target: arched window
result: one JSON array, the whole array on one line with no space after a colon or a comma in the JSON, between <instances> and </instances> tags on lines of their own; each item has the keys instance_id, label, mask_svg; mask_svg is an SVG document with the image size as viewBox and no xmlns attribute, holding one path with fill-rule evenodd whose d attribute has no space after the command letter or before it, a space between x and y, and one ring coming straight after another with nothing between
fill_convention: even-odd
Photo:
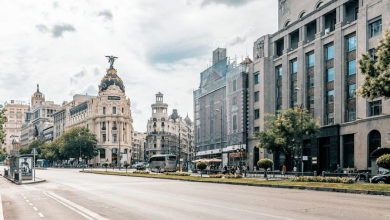
<instances>
[{"instance_id":1,"label":"arched window","mask_svg":"<svg viewBox=\"0 0 390 220\"><path fill-rule=\"evenodd\" d=\"M116 114L116 107L113 107L112 110L112 114Z\"/></svg>"},{"instance_id":2,"label":"arched window","mask_svg":"<svg viewBox=\"0 0 390 220\"><path fill-rule=\"evenodd\" d=\"M319 2L318 4L317 2L316 9L318 9L324 5L324 3L323 2Z\"/></svg>"},{"instance_id":3,"label":"arched window","mask_svg":"<svg viewBox=\"0 0 390 220\"><path fill-rule=\"evenodd\" d=\"M381 147L381 136L380 132L376 130L373 130L369 133L368 138L368 166L370 166L370 158L369 158L371 153L380 147Z\"/></svg>"},{"instance_id":4,"label":"arched window","mask_svg":"<svg viewBox=\"0 0 390 220\"><path fill-rule=\"evenodd\" d=\"M301 12L300 16L298 17L300 18L304 18L302 17L306 16L306 12L305 11Z\"/></svg>"},{"instance_id":5,"label":"arched window","mask_svg":"<svg viewBox=\"0 0 390 220\"><path fill-rule=\"evenodd\" d=\"M285 22L284 28L285 27L287 27L290 23L290 21L289 21Z\"/></svg>"}]
</instances>

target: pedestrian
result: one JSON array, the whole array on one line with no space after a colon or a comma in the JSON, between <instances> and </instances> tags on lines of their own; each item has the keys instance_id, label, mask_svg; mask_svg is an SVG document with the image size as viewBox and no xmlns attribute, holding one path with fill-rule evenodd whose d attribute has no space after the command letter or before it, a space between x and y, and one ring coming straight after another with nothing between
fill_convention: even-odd
<instances>
[{"instance_id":1,"label":"pedestrian","mask_svg":"<svg viewBox=\"0 0 390 220\"><path fill-rule=\"evenodd\" d=\"M283 164L282 171L282 175L285 175L286 170L286 166L284 165Z\"/></svg>"},{"instance_id":2,"label":"pedestrian","mask_svg":"<svg viewBox=\"0 0 390 220\"><path fill-rule=\"evenodd\" d=\"M245 166L243 166L244 174L246 178L247 171L247 167Z\"/></svg>"},{"instance_id":3,"label":"pedestrian","mask_svg":"<svg viewBox=\"0 0 390 220\"><path fill-rule=\"evenodd\" d=\"M256 172L256 166L254 166L253 170L254 168L254 172Z\"/></svg>"},{"instance_id":4,"label":"pedestrian","mask_svg":"<svg viewBox=\"0 0 390 220\"><path fill-rule=\"evenodd\" d=\"M354 170L353 171L354 173L358 173L358 171L357 166L354 166Z\"/></svg>"},{"instance_id":5,"label":"pedestrian","mask_svg":"<svg viewBox=\"0 0 390 220\"><path fill-rule=\"evenodd\" d=\"M339 164L337 164L337 169L333 172L337 172L339 175L341 172L341 166L340 168Z\"/></svg>"},{"instance_id":6,"label":"pedestrian","mask_svg":"<svg viewBox=\"0 0 390 220\"><path fill-rule=\"evenodd\" d=\"M293 172L297 172L297 167L295 165L293 168Z\"/></svg>"}]
</instances>

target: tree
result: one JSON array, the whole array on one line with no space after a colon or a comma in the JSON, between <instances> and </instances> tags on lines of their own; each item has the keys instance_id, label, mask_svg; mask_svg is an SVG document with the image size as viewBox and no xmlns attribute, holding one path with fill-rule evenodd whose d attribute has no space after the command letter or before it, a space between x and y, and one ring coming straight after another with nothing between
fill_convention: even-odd
<instances>
[{"instance_id":1,"label":"tree","mask_svg":"<svg viewBox=\"0 0 390 220\"><path fill-rule=\"evenodd\" d=\"M105 162L101 165L106 168L106 172L107 172L107 168L108 164L109 163Z\"/></svg>"},{"instance_id":2,"label":"tree","mask_svg":"<svg viewBox=\"0 0 390 220\"><path fill-rule=\"evenodd\" d=\"M97 142L96 135L91 133L90 133L88 129L79 127L75 127L65 132L58 140L59 149L59 153L64 157L71 158L79 158L80 156L84 157L92 158L98 155L98 154L94 147Z\"/></svg>"},{"instance_id":3,"label":"tree","mask_svg":"<svg viewBox=\"0 0 390 220\"><path fill-rule=\"evenodd\" d=\"M2 149L0 147L0 161L4 161L6 157L7 153Z\"/></svg>"},{"instance_id":4,"label":"tree","mask_svg":"<svg viewBox=\"0 0 390 220\"><path fill-rule=\"evenodd\" d=\"M376 165L377 163L378 167L387 168L385 169L390 169L390 154L387 154L383 155L376 160Z\"/></svg>"},{"instance_id":5,"label":"tree","mask_svg":"<svg viewBox=\"0 0 390 220\"><path fill-rule=\"evenodd\" d=\"M207 163L202 161L200 163L199 161L196 165L196 166L200 171L201 169L201 178L203 173L204 168L205 170L207 166Z\"/></svg>"},{"instance_id":6,"label":"tree","mask_svg":"<svg viewBox=\"0 0 390 220\"><path fill-rule=\"evenodd\" d=\"M268 180L267 171L267 169L272 167L274 163L273 162L271 159L265 158L266 159L262 159L257 162L257 166L259 166L259 167L264 169L265 170L264 175L266 178L266 180Z\"/></svg>"},{"instance_id":7,"label":"tree","mask_svg":"<svg viewBox=\"0 0 390 220\"><path fill-rule=\"evenodd\" d=\"M125 163L124 166L126 168L126 172L127 174L127 170L130 165L129 163Z\"/></svg>"},{"instance_id":8,"label":"tree","mask_svg":"<svg viewBox=\"0 0 390 220\"><path fill-rule=\"evenodd\" d=\"M5 137L6 137L6 133L4 132L3 125L7 122L7 118L5 116L6 109L1 105L0 106L0 144L4 143Z\"/></svg>"},{"instance_id":9,"label":"tree","mask_svg":"<svg viewBox=\"0 0 390 220\"><path fill-rule=\"evenodd\" d=\"M37 159L42 157L40 157L42 149L46 147L45 145L45 141L40 139L38 139L30 143L27 147L23 147L19 150L19 154L31 154L32 150L35 148L37 150L38 154L39 155L35 158Z\"/></svg>"},{"instance_id":10,"label":"tree","mask_svg":"<svg viewBox=\"0 0 390 220\"><path fill-rule=\"evenodd\" d=\"M267 150L268 153L282 153L286 155L294 152L299 150L301 145L302 139L302 134L310 137L311 136L316 135L321 127L318 120L314 120L310 114L306 109L294 108L296 109L285 109L279 112L279 114L273 115L267 115L268 119L265 124L265 130L260 132L255 132L254 135L259 141L258 147Z\"/></svg>"},{"instance_id":11,"label":"tree","mask_svg":"<svg viewBox=\"0 0 390 220\"><path fill-rule=\"evenodd\" d=\"M390 29L385 32L384 38L379 41L379 45L375 48L376 52L375 56L378 59L374 60L368 53L362 55L362 57L359 61L359 68L361 72L365 77L363 85L358 89L358 94L364 98L371 100L380 97L390 98Z\"/></svg>"}]
</instances>

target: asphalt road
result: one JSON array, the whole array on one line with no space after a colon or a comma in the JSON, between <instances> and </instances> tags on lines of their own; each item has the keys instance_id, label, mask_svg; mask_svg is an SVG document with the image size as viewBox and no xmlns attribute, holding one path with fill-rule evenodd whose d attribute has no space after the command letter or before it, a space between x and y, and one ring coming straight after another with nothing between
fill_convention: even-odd
<instances>
[{"instance_id":1,"label":"asphalt road","mask_svg":"<svg viewBox=\"0 0 390 220\"><path fill-rule=\"evenodd\" d=\"M178 219L182 220L193 219L260 219L264 220L271 219L349 219L353 220L364 219L390 219L390 197L310 191L270 188L204 183L199 183L132 177L110 176L82 173L74 169L49 169L47 170L37 170L37 177L44 178L47 182L38 184L18 186L1 177L0 182L0 192L5 220L49 219L66 220L88 219L92 220L151 219Z\"/></svg>"}]
</instances>

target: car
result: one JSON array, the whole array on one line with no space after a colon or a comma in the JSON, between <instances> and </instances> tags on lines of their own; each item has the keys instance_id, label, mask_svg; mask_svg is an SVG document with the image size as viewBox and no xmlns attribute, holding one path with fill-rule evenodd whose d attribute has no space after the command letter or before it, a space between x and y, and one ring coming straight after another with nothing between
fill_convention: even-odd
<instances>
[{"instance_id":1,"label":"car","mask_svg":"<svg viewBox=\"0 0 390 220\"><path fill-rule=\"evenodd\" d=\"M390 184L390 171L388 170L389 169L379 168L379 172L380 174L376 176L375 176L371 179L371 183L386 184L384 183Z\"/></svg>"}]
</instances>

